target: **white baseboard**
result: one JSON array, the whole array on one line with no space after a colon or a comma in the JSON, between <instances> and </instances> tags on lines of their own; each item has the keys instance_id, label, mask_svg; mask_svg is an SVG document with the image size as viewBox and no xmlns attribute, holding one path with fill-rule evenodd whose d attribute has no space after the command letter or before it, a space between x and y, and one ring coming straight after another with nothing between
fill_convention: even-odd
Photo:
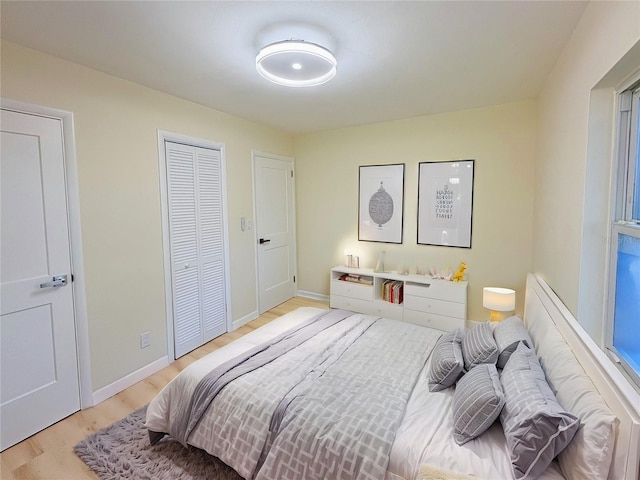
<instances>
[{"instance_id":1,"label":"white baseboard","mask_svg":"<svg viewBox=\"0 0 640 480\"><path fill-rule=\"evenodd\" d=\"M232 326L233 330L234 331L242 326L247 323L257 318L258 316L257 310L252 312L238 319L232 321L233 328Z\"/></svg>"},{"instance_id":2,"label":"white baseboard","mask_svg":"<svg viewBox=\"0 0 640 480\"><path fill-rule=\"evenodd\" d=\"M92 404L82 407L88 408L97 404L119 393L129 387L166 367L170 364L168 357L165 356L138 370L92 393ZM254 311L232 322L233 330L235 330L258 317L257 311ZM298 296L324 301L329 301L329 296L312 292L302 291L297 291Z\"/></svg>"},{"instance_id":3,"label":"white baseboard","mask_svg":"<svg viewBox=\"0 0 640 480\"><path fill-rule=\"evenodd\" d=\"M300 290L298 290L297 293L298 296L312 299L322 301L328 301L331 299L328 295L312 292Z\"/></svg>"},{"instance_id":4,"label":"white baseboard","mask_svg":"<svg viewBox=\"0 0 640 480\"><path fill-rule=\"evenodd\" d=\"M132 373L94 392L92 396L93 404L85 407L86 408L94 406L124 390L164 368L170 364L169 360L167 356L165 356Z\"/></svg>"},{"instance_id":5,"label":"white baseboard","mask_svg":"<svg viewBox=\"0 0 640 480\"><path fill-rule=\"evenodd\" d=\"M238 319L232 321L232 327L233 331L239 328L245 324L259 317L258 311L254 311ZM330 296L307 291L296 290L296 296L308 298L321 301L330 301Z\"/></svg>"}]
</instances>

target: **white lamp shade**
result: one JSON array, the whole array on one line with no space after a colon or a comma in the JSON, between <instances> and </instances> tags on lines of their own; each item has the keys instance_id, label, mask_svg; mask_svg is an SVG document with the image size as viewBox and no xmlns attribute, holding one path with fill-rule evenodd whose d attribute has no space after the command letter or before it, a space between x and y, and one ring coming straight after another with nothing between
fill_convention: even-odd
<instances>
[{"instance_id":1,"label":"white lamp shade","mask_svg":"<svg viewBox=\"0 0 640 480\"><path fill-rule=\"evenodd\" d=\"M498 311L503 312L515 310L515 302L516 298L515 291L511 289L492 287L485 287L483 290L483 307L493 311Z\"/></svg>"}]
</instances>

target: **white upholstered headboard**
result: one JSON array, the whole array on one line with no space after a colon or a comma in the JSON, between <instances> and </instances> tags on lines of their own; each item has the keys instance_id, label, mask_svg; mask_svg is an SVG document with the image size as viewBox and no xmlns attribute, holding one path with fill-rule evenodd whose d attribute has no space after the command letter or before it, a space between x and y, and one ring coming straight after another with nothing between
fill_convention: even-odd
<instances>
[{"instance_id":1,"label":"white upholstered headboard","mask_svg":"<svg viewBox=\"0 0 640 480\"><path fill-rule=\"evenodd\" d=\"M529 273L527 280L524 319L530 330L534 344L536 344L535 331L541 332L555 327L569 346L611 411L619 420L611 468L609 474L609 480L638 480L640 476L640 394L632 387L624 376L579 324L575 318L553 291L540 277Z\"/></svg>"}]
</instances>

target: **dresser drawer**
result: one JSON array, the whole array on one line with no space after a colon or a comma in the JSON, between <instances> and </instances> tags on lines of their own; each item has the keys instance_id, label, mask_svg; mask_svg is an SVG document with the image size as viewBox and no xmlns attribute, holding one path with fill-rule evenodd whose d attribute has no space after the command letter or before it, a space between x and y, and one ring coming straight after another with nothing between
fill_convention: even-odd
<instances>
[{"instance_id":1,"label":"dresser drawer","mask_svg":"<svg viewBox=\"0 0 640 480\"><path fill-rule=\"evenodd\" d=\"M331 308L336 308L348 310L361 313L368 315L373 315L391 319L399 320L403 320L403 307L400 305L395 305L387 302L379 301L374 302L335 295L331 295L330 300L330 304Z\"/></svg>"},{"instance_id":2,"label":"dresser drawer","mask_svg":"<svg viewBox=\"0 0 640 480\"><path fill-rule=\"evenodd\" d=\"M394 304L384 301L373 301L369 309L368 313L372 315L376 315L385 318L399 320L403 319L403 305Z\"/></svg>"},{"instance_id":3,"label":"dresser drawer","mask_svg":"<svg viewBox=\"0 0 640 480\"><path fill-rule=\"evenodd\" d=\"M433 298L453 302L466 303L467 294L466 289L464 286L451 282L435 282L428 284L420 284L408 282L406 283L404 292L405 296L409 295L427 298Z\"/></svg>"},{"instance_id":4,"label":"dresser drawer","mask_svg":"<svg viewBox=\"0 0 640 480\"><path fill-rule=\"evenodd\" d=\"M372 301L373 299L373 285L362 285L340 280L332 280L331 285L331 295L338 295L358 299Z\"/></svg>"},{"instance_id":5,"label":"dresser drawer","mask_svg":"<svg viewBox=\"0 0 640 480\"><path fill-rule=\"evenodd\" d=\"M465 323L464 319L451 317L412 310L405 308L404 313L404 321L444 331L451 331L457 328L465 329Z\"/></svg>"},{"instance_id":6,"label":"dresser drawer","mask_svg":"<svg viewBox=\"0 0 640 480\"><path fill-rule=\"evenodd\" d=\"M404 301L405 308L412 310L458 318L465 320L466 318L466 306L464 303L460 303L410 295L405 294Z\"/></svg>"},{"instance_id":7,"label":"dresser drawer","mask_svg":"<svg viewBox=\"0 0 640 480\"><path fill-rule=\"evenodd\" d=\"M335 308L358 312L370 314L369 313L372 309L372 302L370 301L346 297L341 296L337 295L330 295L330 304L331 308Z\"/></svg>"}]
</instances>

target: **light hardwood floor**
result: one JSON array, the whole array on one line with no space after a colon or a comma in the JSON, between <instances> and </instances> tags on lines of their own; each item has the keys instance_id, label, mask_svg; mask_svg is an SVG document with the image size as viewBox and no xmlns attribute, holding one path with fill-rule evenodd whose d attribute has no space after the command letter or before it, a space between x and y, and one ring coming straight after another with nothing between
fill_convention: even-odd
<instances>
[{"instance_id":1,"label":"light hardwood floor","mask_svg":"<svg viewBox=\"0 0 640 480\"><path fill-rule=\"evenodd\" d=\"M93 480L97 478L73 452L74 445L94 432L101 429L122 418L150 401L164 386L189 364L228 343L284 314L303 306L310 306L328 308L328 303L299 297L295 297L262 315L233 332L222 335L175 361L166 368L97 405L88 409L78 412L1 453L0 476L1 480L75 480L89 479Z\"/></svg>"}]
</instances>

